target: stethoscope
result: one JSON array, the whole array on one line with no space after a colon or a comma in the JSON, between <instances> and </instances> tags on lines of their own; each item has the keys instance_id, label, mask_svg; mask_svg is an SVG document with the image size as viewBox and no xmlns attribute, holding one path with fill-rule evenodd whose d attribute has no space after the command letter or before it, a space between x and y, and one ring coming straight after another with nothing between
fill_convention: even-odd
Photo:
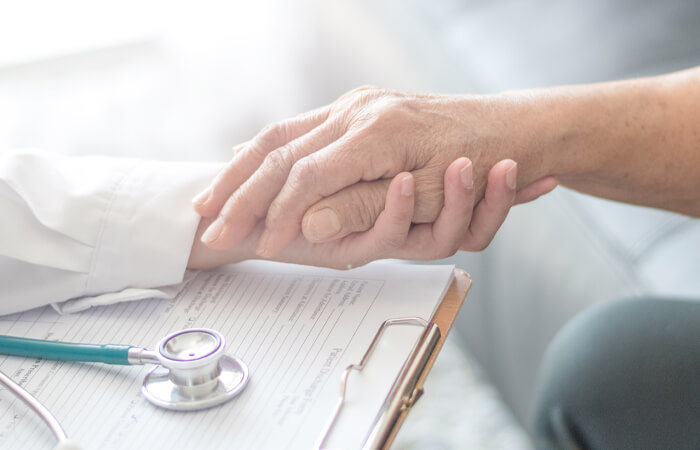
<instances>
[{"instance_id":1,"label":"stethoscope","mask_svg":"<svg viewBox=\"0 0 700 450\"><path fill-rule=\"evenodd\" d=\"M240 394L248 383L249 373L247 365L239 359L225 354L225 340L222 334L216 331L202 328L181 330L170 334L159 341L155 350L123 345L91 345L4 336L0 336L0 354L82 362L100 362L108 364L131 365L158 364L146 375L140 391L148 401L155 405L169 410L186 411L200 410L221 404ZM70 445L65 433L51 413L35 398L11 379L0 371L0 382L6 386L36 412L50 427L59 441L59 448L78 448Z\"/></svg>"}]
</instances>

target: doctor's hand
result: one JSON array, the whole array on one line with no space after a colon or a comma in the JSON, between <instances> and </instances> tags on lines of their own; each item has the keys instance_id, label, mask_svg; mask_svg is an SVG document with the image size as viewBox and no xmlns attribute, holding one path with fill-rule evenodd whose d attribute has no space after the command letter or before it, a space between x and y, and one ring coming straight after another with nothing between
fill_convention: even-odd
<instances>
[{"instance_id":1,"label":"doctor's hand","mask_svg":"<svg viewBox=\"0 0 700 450\"><path fill-rule=\"evenodd\" d=\"M434 223L443 205L443 177L448 166L460 157L468 156L474 164L472 178L475 202L483 200L488 172L505 155L518 153L517 138L505 125L504 115L509 109L507 104L484 97L416 95L371 88L363 88L350 92L331 105L266 128L250 142L239 147L233 160L208 189L195 199L195 209L203 216L219 215L203 236L203 241L212 248L223 249L242 242L263 218L266 224L256 249L260 256L269 257L278 253L298 237L303 223L305 236L313 242L322 242L369 228L383 209L382 201L390 179L402 171L409 171L414 176L416 185L413 224ZM517 176L516 164L506 161L502 167L506 185L512 190L535 182L520 196L526 201L556 187L556 181L533 172ZM323 199L330 203L349 200L341 209L310 207ZM344 209L349 214L339 214Z\"/></svg>"},{"instance_id":2,"label":"doctor's hand","mask_svg":"<svg viewBox=\"0 0 700 450\"><path fill-rule=\"evenodd\" d=\"M506 184L506 173L511 164L504 163L495 167L490 171L485 198L476 208L472 177L472 164L467 158L460 158L449 166L444 177L444 204L435 222L428 224L412 224L415 198L415 179L410 173L402 172L390 182L383 208L376 220L367 231L354 232L329 242L321 243L311 243L302 236L297 236L288 247L271 259L280 261L345 269L362 265L381 258L434 259L450 256L456 252L460 246L484 245L489 242L505 218L516 197L516 192ZM188 268L206 268L258 257L255 252L257 241L265 224L261 222L253 229L251 234L236 245L226 250L214 250L202 244L200 237L211 223L212 219L202 218L195 238L188 264Z\"/></svg>"}]
</instances>

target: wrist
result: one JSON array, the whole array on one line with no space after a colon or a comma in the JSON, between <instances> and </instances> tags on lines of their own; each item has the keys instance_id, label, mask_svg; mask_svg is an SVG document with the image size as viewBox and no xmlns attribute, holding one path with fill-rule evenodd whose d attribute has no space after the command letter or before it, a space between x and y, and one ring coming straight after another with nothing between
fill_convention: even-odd
<instances>
[{"instance_id":1,"label":"wrist","mask_svg":"<svg viewBox=\"0 0 700 450\"><path fill-rule=\"evenodd\" d=\"M601 115L600 104L605 101L596 93L591 92L591 86L566 86L560 87L503 92L494 96L495 100L500 106L504 124L504 132L513 149L511 157L518 163L518 186L522 187L543 177L552 176L560 180L567 179L585 178L596 172L601 165L605 165L606 153L597 151L600 147L599 141L606 139L603 133L606 127L602 125L609 120Z\"/></svg>"},{"instance_id":2,"label":"wrist","mask_svg":"<svg viewBox=\"0 0 700 450\"><path fill-rule=\"evenodd\" d=\"M474 161L476 170L488 170L501 160L510 159L518 163L517 187L521 188L544 177L554 175L559 165L556 152L558 139L555 113L549 108L542 93L535 91L511 91L498 94L479 96L467 96L459 98L459 108L463 130L461 138L463 142L463 155Z\"/></svg>"},{"instance_id":3,"label":"wrist","mask_svg":"<svg viewBox=\"0 0 700 450\"><path fill-rule=\"evenodd\" d=\"M536 137L528 142L539 147L539 160L534 161L546 175L554 176L563 184L590 194L639 202L623 191L628 190L632 183L643 182L632 189L641 192L649 187L644 185L644 172L650 164L664 164L654 160L659 153L654 149L669 131L664 106L666 100L658 85L658 79L649 78L584 85L565 86L501 94L508 99L520 98L525 109L518 114ZM648 161L641 167L636 167L640 158Z\"/></svg>"}]
</instances>

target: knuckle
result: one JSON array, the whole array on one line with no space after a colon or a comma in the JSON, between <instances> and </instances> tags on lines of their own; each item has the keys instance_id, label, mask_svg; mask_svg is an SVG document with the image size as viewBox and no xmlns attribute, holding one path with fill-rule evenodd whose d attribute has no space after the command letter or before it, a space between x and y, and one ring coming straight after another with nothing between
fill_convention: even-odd
<instances>
[{"instance_id":1,"label":"knuckle","mask_svg":"<svg viewBox=\"0 0 700 450\"><path fill-rule=\"evenodd\" d=\"M416 187L414 217L413 221L416 223L432 223L436 221L442 211L444 204L444 195L442 185L428 180L417 180Z\"/></svg>"},{"instance_id":2,"label":"knuckle","mask_svg":"<svg viewBox=\"0 0 700 450\"><path fill-rule=\"evenodd\" d=\"M404 100L388 96L382 96L373 100L371 105L356 112L352 121L354 125L361 133L368 134L395 132L399 133L405 131L404 111L402 105Z\"/></svg>"},{"instance_id":3,"label":"knuckle","mask_svg":"<svg viewBox=\"0 0 700 450\"><path fill-rule=\"evenodd\" d=\"M256 140L262 147L276 146L285 139L287 132L287 124L284 122L279 122L277 123L269 124L262 128L257 137Z\"/></svg>"},{"instance_id":4,"label":"knuckle","mask_svg":"<svg viewBox=\"0 0 700 450\"><path fill-rule=\"evenodd\" d=\"M252 144L240 152L242 157L244 154L246 158L251 158L258 163L262 162L267 155L272 149L268 146L262 145L258 140L254 140Z\"/></svg>"},{"instance_id":5,"label":"knuckle","mask_svg":"<svg viewBox=\"0 0 700 450\"><path fill-rule=\"evenodd\" d=\"M353 89L344 94L340 99L343 100L349 99L353 101L361 100L369 94L377 93L383 91L378 87L370 84L366 84Z\"/></svg>"},{"instance_id":6,"label":"knuckle","mask_svg":"<svg viewBox=\"0 0 700 450\"><path fill-rule=\"evenodd\" d=\"M370 210L362 203L351 202L346 208L347 209L345 217L349 224L348 224L352 231L365 231L372 227L375 220L374 212Z\"/></svg>"},{"instance_id":7,"label":"knuckle","mask_svg":"<svg viewBox=\"0 0 700 450\"><path fill-rule=\"evenodd\" d=\"M348 201L345 204L349 213L347 217L354 231L363 231L372 227L385 205L384 202L385 200L384 195L378 195L377 189L369 189L364 192L359 189L351 191Z\"/></svg>"},{"instance_id":8,"label":"knuckle","mask_svg":"<svg viewBox=\"0 0 700 450\"><path fill-rule=\"evenodd\" d=\"M383 119L378 115L376 111L370 110L364 110L362 111L347 111L347 116L343 121L346 126L345 132L351 131L353 138L361 140L372 140L376 138L377 134L383 127Z\"/></svg>"},{"instance_id":9,"label":"knuckle","mask_svg":"<svg viewBox=\"0 0 700 450\"><path fill-rule=\"evenodd\" d=\"M405 103L404 99L388 93L382 93L385 94L379 97L374 103L374 107L384 114L395 114L400 111Z\"/></svg>"},{"instance_id":10,"label":"knuckle","mask_svg":"<svg viewBox=\"0 0 700 450\"><path fill-rule=\"evenodd\" d=\"M367 85L359 88L353 92L353 96L356 102L360 104L367 104L372 102L386 94L386 90L375 86Z\"/></svg>"},{"instance_id":11,"label":"knuckle","mask_svg":"<svg viewBox=\"0 0 700 450\"><path fill-rule=\"evenodd\" d=\"M291 188L297 191L303 191L308 186L312 186L319 182L321 177L320 167L317 161L313 154L302 158L295 162L292 166L289 175L288 182Z\"/></svg>"},{"instance_id":12,"label":"knuckle","mask_svg":"<svg viewBox=\"0 0 700 450\"><path fill-rule=\"evenodd\" d=\"M388 120L388 117L383 112L373 109L368 111L363 112L355 118L354 122L355 126L360 127L360 136L374 135L379 132L386 129Z\"/></svg>"},{"instance_id":13,"label":"knuckle","mask_svg":"<svg viewBox=\"0 0 700 450\"><path fill-rule=\"evenodd\" d=\"M346 131L352 130L373 133L396 123L396 119L401 117L404 110L405 99L387 90L374 87L361 87L350 92L339 101L335 109L336 114L346 126Z\"/></svg>"},{"instance_id":14,"label":"knuckle","mask_svg":"<svg viewBox=\"0 0 700 450\"><path fill-rule=\"evenodd\" d=\"M382 95L373 102L372 108L376 111L377 115L387 121L393 121L399 119L403 119L408 105L406 99L394 96L395 95Z\"/></svg>"},{"instance_id":15,"label":"knuckle","mask_svg":"<svg viewBox=\"0 0 700 450\"><path fill-rule=\"evenodd\" d=\"M264 160L263 164L270 172L283 175L287 174L292 166L291 155L283 148L278 148L267 154Z\"/></svg>"}]
</instances>

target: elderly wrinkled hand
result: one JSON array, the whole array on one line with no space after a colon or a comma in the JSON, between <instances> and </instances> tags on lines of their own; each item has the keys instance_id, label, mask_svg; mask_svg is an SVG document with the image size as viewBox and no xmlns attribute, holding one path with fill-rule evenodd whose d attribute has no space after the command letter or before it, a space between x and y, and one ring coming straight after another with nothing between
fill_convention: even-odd
<instances>
[{"instance_id":1,"label":"elderly wrinkled hand","mask_svg":"<svg viewBox=\"0 0 700 450\"><path fill-rule=\"evenodd\" d=\"M367 231L350 233L342 237L320 243L310 242L300 234L282 251L270 259L280 261L345 269L359 266L377 259L390 258L419 259L435 259L448 256L454 253L460 245L469 247L489 242L507 214L517 194L505 183L505 174L511 163L498 164L490 171L484 199L475 208L475 198L471 176L472 164L467 158L460 158L449 166L445 174L445 188L444 205L435 221L429 224L412 224L415 198L415 181L411 173L403 172L396 176L389 184L383 210L379 214L376 221ZM193 246L188 268L206 268L256 257L255 246L264 226L263 222L259 222L248 236L236 245L224 251L210 249L202 244L199 238L213 220L204 218L201 223Z\"/></svg>"},{"instance_id":2,"label":"elderly wrinkled hand","mask_svg":"<svg viewBox=\"0 0 700 450\"><path fill-rule=\"evenodd\" d=\"M474 209L474 193L471 178L471 163L467 158L461 158L449 166L445 176L445 192L444 205L434 223L417 225L410 223L414 213L415 181L411 173L403 172L396 176L389 184L384 208L371 228L363 232L357 232L323 243L311 243L299 234L285 249L272 258L278 261L325 266L344 269L359 266L377 259L388 258L433 259L451 254L456 251L455 242L459 243L466 233L468 240L482 241L491 237L501 223L494 223L494 218L505 218L516 194L504 184L504 170L495 168L490 172L486 195L489 200L488 206L481 205ZM201 244L200 239L195 239L188 268L205 268L255 257L255 244L264 226L261 221L246 238L226 251L213 250ZM198 238L210 224L212 219L202 219L198 232Z\"/></svg>"},{"instance_id":3,"label":"elderly wrinkled hand","mask_svg":"<svg viewBox=\"0 0 700 450\"><path fill-rule=\"evenodd\" d=\"M227 248L244 240L262 219L265 224L256 252L263 257L273 256L290 244L303 228L305 236L313 242L325 242L369 229L383 210L388 183L398 172L409 171L415 179L415 205L412 222L416 224L432 224L438 219L446 193L447 168L461 158L469 156L470 178L462 174L462 183L469 184L476 202L482 201L491 167L506 191L515 192L517 184L517 168L514 162L496 156L495 150L503 141L502 123L495 108L485 98L407 94L372 88L363 88L348 93L333 104L266 128L250 142L239 146L233 160L208 189L195 199L195 208L203 216L219 215L203 236L203 241L212 248ZM492 233L477 232L481 240L470 239L468 225L463 234L451 244L452 248L481 249L488 243L507 213L498 208L499 214L489 213L487 200L484 212L474 217L484 217L482 226L491 228ZM547 177L521 191L517 201L527 201L553 188L557 182ZM523 177L523 186L537 179L530 175ZM432 252L421 259L434 257Z\"/></svg>"}]
</instances>

